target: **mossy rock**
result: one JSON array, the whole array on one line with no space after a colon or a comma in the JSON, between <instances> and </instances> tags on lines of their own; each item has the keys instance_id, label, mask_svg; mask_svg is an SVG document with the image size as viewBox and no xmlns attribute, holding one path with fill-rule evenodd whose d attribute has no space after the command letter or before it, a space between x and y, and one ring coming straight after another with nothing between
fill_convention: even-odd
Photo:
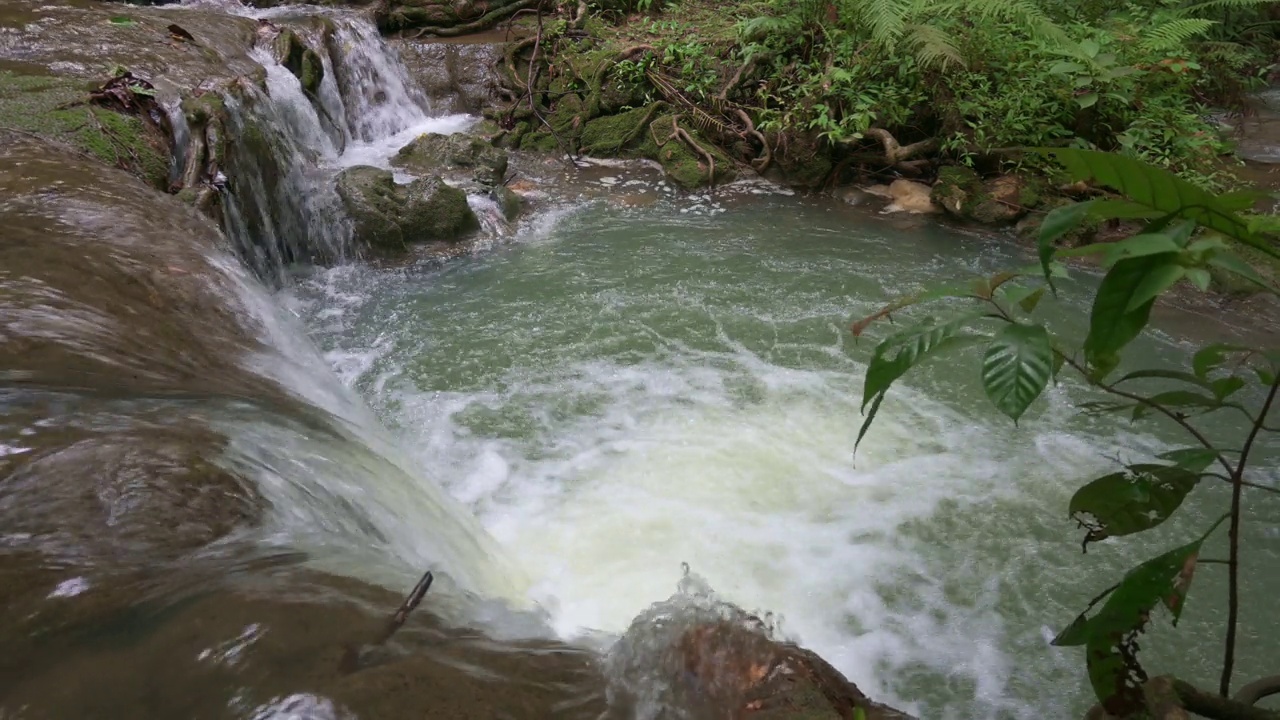
<instances>
[{"instance_id":1,"label":"mossy rock","mask_svg":"<svg viewBox=\"0 0 1280 720\"><path fill-rule=\"evenodd\" d=\"M649 115L649 108L637 108L617 115L605 115L589 121L585 124L580 139L582 153L603 157L648 157L657 159L657 147L651 140L648 144L649 154L641 152L648 129L638 127Z\"/></svg>"},{"instance_id":2,"label":"mossy rock","mask_svg":"<svg viewBox=\"0 0 1280 720\"><path fill-rule=\"evenodd\" d=\"M528 132L522 136L519 146L521 150L536 152L555 152L560 150L560 145L556 138L551 133L544 130Z\"/></svg>"},{"instance_id":3,"label":"mossy rock","mask_svg":"<svg viewBox=\"0 0 1280 720\"><path fill-rule=\"evenodd\" d=\"M370 166L356 166L339 173L337 180L337 191L354 225L356 240L377 251L392 254L403 252L409 243L456 239L479 228L479 221L469 206L464 191L449 186L438 176L420 178L405 186L396 184L390 171Z\"/></svg>"},{"instance_id":4,"label":"mossy rock","mask_svg":"<svg viewBox=\"0 0 1280 720\"><path fill-rule=\"evenodd\" d=\"M157 189L168 189L170 169L170 140L164 133L139 117L88 104L88 95L94 84L60 77L0 70L0 125L65 143L112 166L128 170Z\"/></svg>"},{"instance_id":5,"label":"mossy rock","mask_svg":"<svg viewBox=\"0 0 1280 720\"><path fill-rule=\"evenodd\" d=\"M731 181L736 177L736 168L732 160L716 147L704 139L695 130L684 128L685 132L715 159L714 178L710 177L710 170L704 156L696 152L682 140L671 137L673 125L672 116L666 115L654 120L647 131L662 140L663 144L657 148L656 158L669 178L682 187L695 188L716 185Z\"/></svg>"},{"instance_id":6,"label":"mossy rock","mask_svg":"<svg viewBox=\"0 0 1280 720\"><path fill-rule=\"evenodd\" d=\"M504 186L497 186L490 193L490 197L498 206L499 210L507 221L514 221L519 215L522 209L523 202L519 195L510 189Z\"/></svg>"},{"instance_id":7,"label":"mossy rock","mask_svg":"<svg viewBox=\"0 0 1280 720\"><path fill-rule=\"evenodd\" d=\"M804 134L787 136L784 152L775 153L773 161L781 172L786 183L790 185L807 188L819 188L824 184L834 167L829 148L815 136Z\"/></svg>"},{"instance_id":8,"label":"mossy rock","mask_svg":"<svg viewBox=\"0 0 1280 720\"><path fill-rule=\"evenodd\" d=\"M471 179L490 187L500 185L505 178L508 165L507 153L480 136L460 133L448 135L429 133L418 137L402 148L392 159L392 165L423 175L450 175L451 170L458 168L469 174Z\"/></svg>"},{"instance_id":9,"label":"mossy rock","mask_svg":"<svg viewBox=\"0 0 1280 720\"><path fill-rule=\"evenodd\" d=\"M1000 225L1014 222L1026 214L1028 208L1041 203L1042 197L1024 177L1014 174L1002 175L985 180L970 168L959 166L950 166L940 169L932 194L933 201L955 217L987 225Z\"/></svg>"},{"instance_id":10,"label":"mossy rock","mask_svg":"<svg viewBox=\"0 0 1280 720\"><path fill-rule=\"evenodd\" d=\"M314 96L318 91L324 75L323 63L319 54L309 47L297 33L291 30L284 30L275 39L273 47L277 60L297 78L306 92Z\"/></svg>"}]
</instances>

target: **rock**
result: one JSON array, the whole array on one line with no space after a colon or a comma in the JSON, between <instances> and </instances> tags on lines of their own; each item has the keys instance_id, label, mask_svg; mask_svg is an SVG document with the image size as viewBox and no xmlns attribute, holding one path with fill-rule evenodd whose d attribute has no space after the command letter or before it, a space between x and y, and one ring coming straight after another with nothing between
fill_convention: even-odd
<instances>
[{"instance_id":1,"label":"rock","mask_svg":"<svg viewBox=\"0 0 1280 720\"><path fill-rule=\"evenodd\" d=\"M450 240L479 227L478 220L467 204L465 193L446 185L437 175L418 179L406 186L396 184L390 171L370 166L355 166L340 173L337 179L337 190L354 225L356 239L372 248L392 252L404 251L408 243L435 240Z\"/></svg>"},{"instance_id":2,"label":"rock","mask_svg":"<svg viewBox=\"0 0 1280 720\"><path fill-rule=\"evenodd\" d=\"M698 188L732 181L736 176L736 167L732 160L711 143L705 141L697 131L689 128L683 128L687 134L714 158L714 178L703 154L694 152L683 139L673 136L673 115L664 115L654 120L646 131L648 145L652 149L655 137L662 140L662 145L657 147L655 159L661 164L667 176L677 184L686 188ZM648 150L642 150L642 154L648 155Z\"/></svg>"},{"instance_id":3,"label":"rock","mask_svg":"<svg viewBox=\"0 0 1280 720\"><path fill-rule=\"evenodd\" d=\"M407 200L400 224L406 242L419 242L433 240L453 240L480 227L479 219L469 207L464 191L448 186L438 175L414 180L403 190Z\"/></svg>"},{"instance_id":4,"label":"rock","mask_svg":"<svg viewBox=\"0 0 1280 720\"><path fill-rule=\"evenodd\" d=\"M460 133L448 135L429 133L420 136L401 149L392 160L392 164L418 174L427 175L449 175L451 170L460 169L469 173L469 178L489 187L500 185L505 178L508 162L506 153L474 135Z\"/></svg>"},{"instance_id":5,"label":"rock","mask_svg":"<svg viewBox=\"0 0 1280 720\"><path fill-rule=\"evenodd\" d=\"M497 186L490 192L490 196L498 206L500 211L505 219L509 221L514 221L520 214L522 207L522 199L516 192L504 186Z\"/></svg>"},{"instance_id":6,"label":"rock","mask_svg":"<svg viewBox=\"0 0 1280 720\"><path fill-rule=\"evenodd\" d=\"M943 167L933 188L933 201L955 217L979 223L995 225L1013 223L1024 215L1030 207L1040 203L1039 195L1022 177L1014 174L999 176L985 181L969 167Z\"/></svg>"},{"instance_id":7,"label":"rock","mask_svg":"<svg viewBox=\"0 0 1280 720\"><path fill-rule=\"evenodd\" d=\"M504 43L468 42L443 42L427 39L422 40L412 39L400 40L390 39L390 43L396 47L412 77L417 81L429 99L434 112L444 114L463 113L478 115L488 106L496 104L494 89L499 86L499 68L503 61Z\"/></svg>"},{"instance_id":8,"label":"rock","mask_svg":"<svg viewBox=\"0 0 1280 720\"><path fill-rule=\"evenodd\" d=\"M322 60L318 53L309 47L295 31L286 29L278 34L273 43L273 50L277 60L299 80L304 90L311 96L315 96L318 91L324 75L324 69Z\"/></svg>"},{"instance_id":9,"label":"rock","mask_svg":"<svg viewBox=\"0 0 1280 720\"><path fill-rule=\"evenodd\" d=\"M927 186L917 182L899 178L893 181L887 188L892 201L883 212L905 212L913 214L931 214L939 211L931 199L931 189Z\"/></svg>"}]
</instances>

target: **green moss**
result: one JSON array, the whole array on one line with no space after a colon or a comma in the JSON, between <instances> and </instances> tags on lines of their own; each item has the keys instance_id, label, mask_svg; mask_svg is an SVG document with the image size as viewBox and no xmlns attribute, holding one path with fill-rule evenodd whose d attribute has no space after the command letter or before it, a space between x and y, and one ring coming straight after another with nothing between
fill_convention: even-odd
<instances>
[{"instance_id":1,"label":"green moss","mask_svg":"<svg viewBox=\"0 0 1280 720\"><path fill-rule=\"evenodd\" d=\"M682 140L669 137L673 126L671 115L665 115L653 121L648 134L656 134L664 143L657 151L656 158L662 165L668 177L682 187L693 188L707 186L712 179L704 156L697 153ZM732 180L736 176L735 165L721 151L707 142L695 131L685 128L686 132L702 147L710 152L715 162L714 184L718 184Z\"/></svg>"},{"instance_id":2,"label":"green moss","mask_svg":"<svg viewBox=\"0 0 1280 720\"><path fill-rule=\"evenodd\" d=\"M650 108L637 108L620 114L600 116L586 123L581 134L581 146L584 153L601 156L644 157L656 158L657 147L651 141L647 144L653 150L649 155L641 154L638 150L642 147L645 128L637 127L650 116Z\"/></svg>"},{"instance_id":3,"label":"green moss","mask_svg":"<svg viewBox=\"0 0 1280 720\"><path fill-rule=\"evenodd\" d=\"M542 130L525 133L520 142L520 149L525 151L546 152L558 151L560 147L555 137L549 132Z\"/></svg>"},{"instance_id":4,"label":"green moss","mask_svg":"<svg viewBox=\"0 0 1280 720\"><path fill-rule=\"evenodd\" d=\"M304 90L312 95L316 94L324 75L323 63L319 54L309 47L299 35L291 30L285 30L279 34L274 42L274 51L278 61L294 75L298 78Z\"/></svg>"},{"instance_id":5,"label":"green moss","mask_svg":"<svg viewBox=\"0 0 1280 720\"><path fill-rule=\"evenodd\" d=\"M169 172L168 138L139 118L88 104L89 84L61 77L0 71L0 125L20 130L65 143L110 165L129 170L157 188L167 189Z\"/></svg>"}]
</instances>

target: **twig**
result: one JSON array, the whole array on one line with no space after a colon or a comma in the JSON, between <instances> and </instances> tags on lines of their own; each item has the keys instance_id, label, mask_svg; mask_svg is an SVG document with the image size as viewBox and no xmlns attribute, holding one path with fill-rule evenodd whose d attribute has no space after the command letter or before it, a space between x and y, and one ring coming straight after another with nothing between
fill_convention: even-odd
<instances>
[{"instance_id":1,"label":"twig","mask_svg":"<svg viewBox=\"0 0 1280 720\"><path fill-rule=\"evenodd\" d=\"M1255 423L1241 451L1240 457L1232 474L1233 481L1229 535L1229 591L1228 624L1224 652L1224 663L1219 689L1220 694L1224 697L1229 695L1231 677L1233 670L1239 603L1238 575L1239 571L1239 542L1241 518L1241 501L1243 486L1243 476L1251 449L1261 429L1261 421L1267 417L1280 387L1280 376L1272 382L1268 395L1259 413L1259 421Z\"/></svg>"},{"instance_id":2,"label":"twig","mask_svg":"<svg viewBox=\"0 0 1280 720\"><path fill-rule=\"evenodd\" d=\"M388 621L382 632L375 640L364 647L374 647L383 645L403 626L409 615L420 603L432 584L434 579L432 571L427 571L412 590ZM339 673L348 674L358 669L361 651L365 648L352 644L348 644L339 663Z\"/></svg>"}]
</instances>

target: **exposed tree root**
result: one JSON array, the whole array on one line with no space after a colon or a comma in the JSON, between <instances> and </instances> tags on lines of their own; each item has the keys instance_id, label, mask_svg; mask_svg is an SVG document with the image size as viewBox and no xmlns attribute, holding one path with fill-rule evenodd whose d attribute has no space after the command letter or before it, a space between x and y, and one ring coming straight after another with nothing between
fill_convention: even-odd
<instances>
[{"instance_id":1,"label":"exposed tree root","mask_svg":"<svg viewBox=\"0 0 1280 720\"><path fill-rule=\"evenodd\" d=\"M772 159L772 153L768 142L765 136L756 129L753 122L748 114L742 108L735 108L735 112L742 121L746 127L746 133L756 138L761 146L761 155L751 161L752 167L759 173L763 173L768 167Z\"/></svg>"},{"instance_id":2,"label":"exposed tree root","mask_svg":"<svg viewBox=\"0 0 1280 720\"><path fill-rule=\"evenodd\" d=\"M912 160L923 154L936 151L941 143L935 138L931 138L904 146L900 145L896 138L887 130L872 127L863 132L865 136L879 140L884 148L886 160L892 165L897 165L905 161Z\"/></svg>"},{"instance_id":3,"label":"exposed tree root","mask_svg":"<svg viewBox=\"0 0 1280 720\"><path fill-rule=\"evenodd\" d=\"M1261 699L1271 695L1280 694L1280 676L1272 676L1258 680L1240 689L1231 699L1201 690L1186 682L1170 676L1160 676L1147 681L1143 687L1144 700L1151 720L1184 720L1190 717L1188 713L1211 720L1280 720L1280 712L1253 706ZM1095 705L1085 716L1085 720L1113 720L1100 705Z\"/></svg>"},{"instance_id":4,"label":"exposed tree root","mask_svg":"<svg viewBox=\"0 0 1280 720\"><path fill-rule=\"evenodd\" d=\"M478 32L492 28L505 18L523 9L529 9L539 5L543 0L518 0L515 3L490 11L476 20L461 24L449 26L426 26L415 28L411 34L401 29L401 36L414 39L429 35L443 37L453 37Z\"/></svg>"}]
</instances>

